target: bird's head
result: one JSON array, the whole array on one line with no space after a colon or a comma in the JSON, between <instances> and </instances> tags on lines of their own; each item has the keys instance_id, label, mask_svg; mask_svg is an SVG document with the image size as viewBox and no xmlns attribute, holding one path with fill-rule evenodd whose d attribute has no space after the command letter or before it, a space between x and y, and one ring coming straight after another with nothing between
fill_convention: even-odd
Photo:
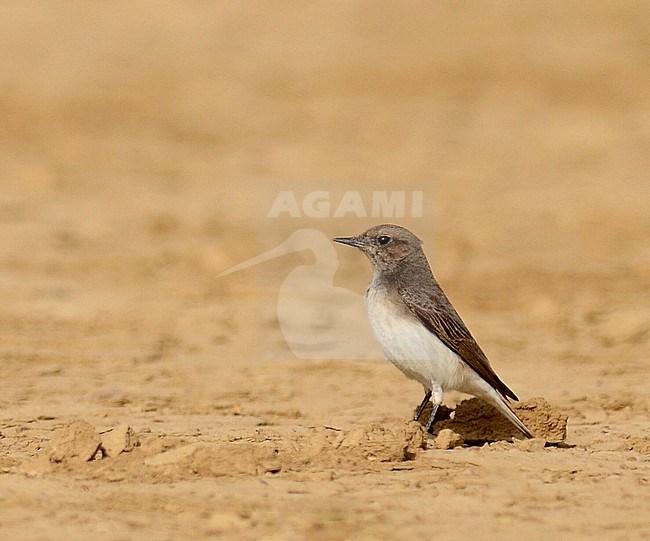
<instances>
[{"instance_id":1,"label":"bird's head","mask_svg":"<svg viewBox=\"0 0 650 541\"><path fill-rule=\"evenodd\" d=\"M397 225L389 224L383 224L371 228L356 237L337 237L332 240L336 242L359 248L370 260L374 269L379 271L390 270L398 267L400 262L414 255L418 255L422 253L421 245L422 241L408 229Z\"/></svg>"}]
</instances>

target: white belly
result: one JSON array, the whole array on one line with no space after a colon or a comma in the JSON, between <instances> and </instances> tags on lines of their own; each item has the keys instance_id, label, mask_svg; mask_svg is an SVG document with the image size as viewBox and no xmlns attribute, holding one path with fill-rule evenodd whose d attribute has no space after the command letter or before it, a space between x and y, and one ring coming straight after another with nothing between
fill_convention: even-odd
<instances>
[{"instance_id":1,"label":"white belly","mask_svg":"<svg viewBox=\"0 0 650 541\"><path fill-rule=\"evenodd\" d=\"M467 377L471 371L456 353L452 351L438 338L432 333L410 312L395 309L393 301L388 303L384 289L370 288L366 294L366 302L371 328L387 359L409 377L418 381L427 389L431 389L434 382L440 385L443 390L462 390Z\"/></svg>"}]
</instances>

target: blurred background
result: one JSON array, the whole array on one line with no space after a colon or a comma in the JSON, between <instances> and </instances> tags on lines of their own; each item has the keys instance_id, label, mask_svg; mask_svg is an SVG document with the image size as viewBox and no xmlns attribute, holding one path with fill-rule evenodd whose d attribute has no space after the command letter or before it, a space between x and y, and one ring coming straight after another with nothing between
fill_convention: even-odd
<instances>
[{"instance_id":1,"label":"blurred background","mask_svg":"<svg viewBox=\"0 0 650 541\"><path fill-rule=\"evenodd\" d=\"M259 253L261 238L281 242L297 227L290 219L260 226L258 207L261 190L296 189L304 183L332 189L427 189L427 214L415 224L444 287L487 349L506 359L552 356L567 362L602 354L602 346L626 355L647 344L649 196L648 5L643 2L343 2L31 2L7 1L0 6L0 264L2 356L26 370L25 360L51 363L174 356L198 373L253 356L251 332L269 332L261 341L282 356L291 357L274 321L255 321L256 306L274 303L283 277L310 254L292 254L267 264L265 272L279 281L261 285L251 270L217 281L216 274ZM336 283L362 294L370 269L360 255L340 246ZM368 224L351 217L310 225L338 235L359 233Z\"/></svg>"}]
</instances>

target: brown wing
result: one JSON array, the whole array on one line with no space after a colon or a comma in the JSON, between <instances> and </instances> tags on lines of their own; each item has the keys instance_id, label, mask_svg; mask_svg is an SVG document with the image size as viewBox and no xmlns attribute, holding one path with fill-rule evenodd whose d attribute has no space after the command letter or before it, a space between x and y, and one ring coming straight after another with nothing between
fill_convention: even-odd
<instances>
[{"instance_id":1,"label":"brown wing","mask_svg":"<svg viewBox=\"0 0 650 541\"><path fill-rule=\"evenodd\" d=\"M492 368L487 358L442 290L436 282L433 286L432 296L423 298L419 290L417 295L411 288L400 288L399 293L407 306L431 332L435 334L444 344L457 354L477 373L488 383L505 396L517 400L517 396L501 381Z\"/></svg>"}]
</instances>

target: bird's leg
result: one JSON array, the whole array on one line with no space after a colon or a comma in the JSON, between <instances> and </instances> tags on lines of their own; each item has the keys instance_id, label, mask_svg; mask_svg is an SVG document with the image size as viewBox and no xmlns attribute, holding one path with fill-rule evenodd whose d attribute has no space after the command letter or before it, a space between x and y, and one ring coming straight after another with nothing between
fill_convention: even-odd
<instances>
[{"instance_id":1,"label":"bird's leg","mask_svg":"<svg viewBox=\"0 0 650 541\"><path fill-rule=\"evenodd\" d=\"M432 409L425 427L426 432L430 433L432 425L433 425L435 420L435 416L439 407L442 403L443 397L443 391L441 387L437 382L432 382L432 391L428 394L432 395Z\"/></svg>"},{"instance_id":2,"label":"bird's leg","mask_svg":"<svg viewBox=\"0 0 650 541\"><path fill-rule=\"evenodd\" d=\"M432 407L432 410L427 422L425 426L425 430L427 433L431 433L431 428L434 423L435 417L436 414L439 407L439 405L434 403Z\"/></svg>"},{"instance_id":3,"label":"bird's leg","mask_svg":"<svg viewBox=\"0 0 650 541\"><path fill-rule=\"evenodd\" d=\"M420 418L423 412L431 397L432 393L430 390L425 390L425 394L423 400L417 409L413 420L417 422Z\"/></svg>"}]
</instances>

